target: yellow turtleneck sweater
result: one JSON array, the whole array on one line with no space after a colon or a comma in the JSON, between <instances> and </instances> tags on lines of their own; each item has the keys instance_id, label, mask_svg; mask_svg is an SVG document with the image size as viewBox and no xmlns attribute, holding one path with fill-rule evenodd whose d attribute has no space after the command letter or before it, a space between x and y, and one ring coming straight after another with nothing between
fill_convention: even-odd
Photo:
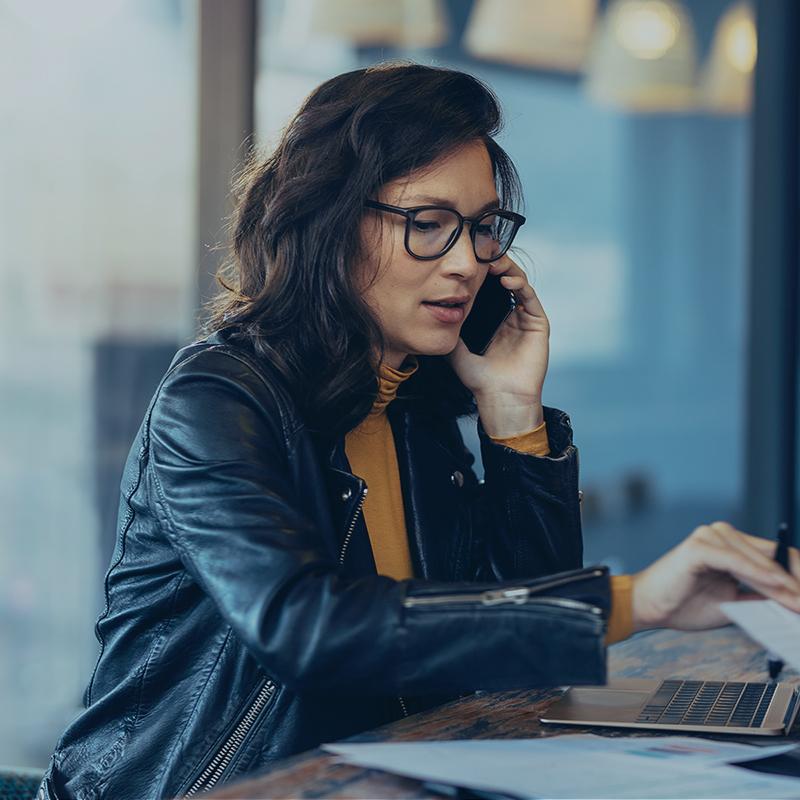
<instances>
[{"instance_id":1,"label":"yellow turtleneck sweater","mask_svg":"<svg viewBox=\"0 0 800 800\"><path fill-rule=\"evenodd\" d=\"M368 490L363 507L363 512L378 573L401 581L413 577L395 445L386 409L395 396L401 383L417 370L416 360L408 359L399 371L381 363L379 376L380 382L379 395L368 417L345 437L345 451L353 473L366 481Z\"/></svg>"},{"instance_id":2,"label":"yellow turtleneck sweater","mask_svg":"<svg viewBox=\"0 0 800 800\"><path fill-rule=\"evenodd\" d=\"M411 579L413 575L395 445L386 409L395 396L401 383L417 370L417 363L410 357L398 371L382 363L379 374L380 384L378 397L369 415L360 426L349 433L345 440L345 450L353 473L364 479L368 487L363 512L378 573L398 580ZM606 644L628 637L632 629L631 600L631 576L613 576L612 581L612 610L608 623ZM549 455L549 446L544 422L538 429L519 436L493 440L502 445L526 453L541 456Z\"/></svg>"}]
</instances>

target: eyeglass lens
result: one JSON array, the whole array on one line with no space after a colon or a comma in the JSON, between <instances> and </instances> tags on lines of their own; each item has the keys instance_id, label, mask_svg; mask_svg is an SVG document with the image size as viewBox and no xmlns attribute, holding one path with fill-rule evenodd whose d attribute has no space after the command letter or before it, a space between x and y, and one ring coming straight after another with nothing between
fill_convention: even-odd
<instances>
[{"instance_id":1,"label":"eyeglass lens","mask_svg":"<svg viewBox=\"0 0 800 800\"><path fill-rule=\"evenodd\" d=\"M457 235L460 222L459 217L451 210L440 208L418 211L408 225L408 248L413 255L425 258L437 257L449 248ZM479 218L478 222L473 224L473 236L474 250L477 258L484 260L499 258L510 246L517 226L513 219L496 213L489 213ZM465 223L465 227L469 227L471 223Z\"/></svg>"}]
</instances>

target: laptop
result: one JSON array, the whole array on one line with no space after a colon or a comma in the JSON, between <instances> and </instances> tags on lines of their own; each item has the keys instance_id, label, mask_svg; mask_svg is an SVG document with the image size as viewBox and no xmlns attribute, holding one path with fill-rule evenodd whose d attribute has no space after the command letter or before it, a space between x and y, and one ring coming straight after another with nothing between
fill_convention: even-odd
<instances>
[{"instance_id":1,"label":"laptop","mask_svg":"<svg viewBox=\"0 0 800 800\"><path fill-rule=\"evenodd\" d=\"M798 710L798 688L784 683L686 680L672 679L611 679L606 686L572 687L540 717L541 722L585 726L605 726L689 732L784 736L791 728Z\"/></svg>"}]
</instances>

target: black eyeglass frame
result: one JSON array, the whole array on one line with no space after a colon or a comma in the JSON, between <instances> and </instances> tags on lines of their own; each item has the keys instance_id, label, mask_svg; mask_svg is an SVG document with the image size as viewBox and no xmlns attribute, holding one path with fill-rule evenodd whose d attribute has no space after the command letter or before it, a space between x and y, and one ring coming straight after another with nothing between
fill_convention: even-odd
<instances>
[{"instance_id":1,"label":"black eyeglass frame","mask_svg":"<svg viewBox=\"0 0 800 800\"><path fill-rule=\"evenodd\" d=\"M489 263L496 261L508 252L520 227L526 222L526 218L522 215L513 212L497 209L488 211L475 218L464 217L454 209L442 206L422 206L407 209L371 200L366 200L364 205L375 210L386 211L406 217L406 221L404 243L406 251L413 257L419 260L435 260L445 255L458 242L465 223L470 223L470 237L476 260L481 263ZM441 210L453 213L459 219L459 225L450 241L439 254L431 256L421 256L411 251L409 244L412 224L417 214L422 211ZM508 243L504 246L500 253L488 259L478 256L475 243L476 227L486 217L498 215L508 218L515 226Z\"/></svg>"}]
</instances>

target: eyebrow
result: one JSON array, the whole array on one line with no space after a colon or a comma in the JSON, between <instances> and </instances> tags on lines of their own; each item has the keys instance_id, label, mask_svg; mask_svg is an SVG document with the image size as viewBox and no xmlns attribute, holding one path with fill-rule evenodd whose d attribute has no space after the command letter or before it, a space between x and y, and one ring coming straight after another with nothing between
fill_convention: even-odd
<instances>
[{"instance_id":1,"label":"eyebrow","mask_svg":"<svg viewBox=\"0 0 800 800\"><path fill-rule=\"evenodd\" d=\"M453 200L434 196L427 196L413 195L409 198L404 200L404 205L406 201L411 205L405 206L412 208L422 206L433 206L449 208L454 208ZM499 210L501 207L499 199L492 199L477 210L475 217L479 216L484 213L494 210Z\"/></svg>"}]
</instances>

